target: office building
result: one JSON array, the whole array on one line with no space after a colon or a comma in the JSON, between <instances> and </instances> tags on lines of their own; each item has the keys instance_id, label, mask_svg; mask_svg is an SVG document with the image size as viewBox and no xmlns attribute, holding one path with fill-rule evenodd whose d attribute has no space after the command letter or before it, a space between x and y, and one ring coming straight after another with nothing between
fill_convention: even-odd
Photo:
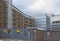
<instances>
[{"instance_id":1,"label":"office building","mask_svg":"<svg viewBox=\"0 0 60 41\"><path fill-rule=\"evenodd\" d=\"M36 17L35 22L35 26L39 29L43 30L47 30L50 26L50 17L46 14L40 14Z\"/></svg>"},{"instance_id":2,"label":"office building","mask_svg":"<svg viewBox=\"0 0 60 41\"><path fill-rule=\"evenodd\" d=\"M55 15L51 17L51 29L55 31L60 31L60 15Z\"/></svg>"}]
</instances>

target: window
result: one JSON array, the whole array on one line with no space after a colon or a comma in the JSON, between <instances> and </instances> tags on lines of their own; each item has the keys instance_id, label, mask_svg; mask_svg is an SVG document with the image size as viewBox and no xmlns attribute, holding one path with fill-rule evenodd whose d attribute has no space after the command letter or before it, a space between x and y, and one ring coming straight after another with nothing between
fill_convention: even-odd
<instances>
[{"instance_id":1,"label":"window","mask_svg":"<svg viewBox=\"0 0 60 41\"><path fill-rule=\"evenodd\" d=\"M0 23L0 27L2 27L2 23Z\"/></svg>"},{"instance_id":2,"label":"window","mask_svg":"<svg viewBox=\"0 0 60 41\"><path fill-rule=\"evenodd\" d=\"M29 27L32 27L34 25L29 25Z\"/></svg>"},{"instance_id":3,"label":"window","mask_svg":"<svg viewBox=\"0 0 60 41\"><path fill-rule=\"evenodd\" d=\"M22 19L17 17L18 20L20 20Z\"/></svg>"},{"instance_id":4,"label":"window","mask_svg":"<svg viewBox=\"0 0 60 41\"><path fill-rule=\"evenodd\" d=\"M18 23L21 23L19 20Z\"/></svg>"},{"instance_id":5,"label":"window","mask_svg":"<svg viewBox=\"0 0 60 41\"><path fill-rule=\"evenodd\" d=\"M52 22L52 23L56 23L54 22L56 21Z\"/></svg>"},{"instance_id":6,"label":"window","mask_svg":"<svg viewBox=\"0 0 60 41\"><path fill-rule=\"evenodd\" d=\"M18 15L13 14L13 17L16 17Z\"/></svg>"},{"instance_id":7,"label":"window","mask_svg":"<svg viewBox=\"0 0 60 41\"><path fill-rule=\"evenodd\" d=\"M1 18L2 18L1 14L0 17Z\"/></svg>"},{"instance_id":8,"label":"window","mask_svg":"<svg viewBox=\"0 0 60 41\"><path fill-rule=\"evenodd\" d=\"M0 21L3 21L5 19L1 18L0 17Z\"/></svg>"},{"instance_id":9,"label":"window","mask_svg":"<svg viewBox=\"0 0 60 41\"><path fill-rule=\"evenodd\" d=\"M20 24L17 26L20 27Z\"/></svg>"},{"instance_id":10,"label":"window","mask_svg":"<svg viewBox=\"0 0 60 41\"><path fill-rule=\"evenodd\" d=\"M13 17L13 21L16 21L15 17L14 19Z\"/></svg>"},{"instance_id":11,"label":"window","mask_svg":"<svg viewBox=\"0 0 60 41\"><path fill-rule=\"evenodd\" d=\"M60 21L53 21L55 22L51 22L54 23L60 23Z\"/></svg>"},{"instance_id":12,"label":"window","mask_svg":"<svg viewBox=\"0 0 60 41\"><path fill-rule=\"evenodd\" d=\"M33 22L30 22L30 24L33 24Z\"/></svg>"}]
</instances>

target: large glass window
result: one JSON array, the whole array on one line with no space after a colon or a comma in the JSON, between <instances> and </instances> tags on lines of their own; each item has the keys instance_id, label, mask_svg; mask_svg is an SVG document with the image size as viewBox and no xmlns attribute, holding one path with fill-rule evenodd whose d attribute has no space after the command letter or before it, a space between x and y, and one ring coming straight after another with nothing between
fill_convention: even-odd
<instances>
[{"instance_id":1,"label":"large glass window","mask_svg":"<svg viewBox=\"0 0 60 41\"><path fill-rule=\"evenodd\" d=\"M60 23L60 21L55 21L52 23Z\"/></svg>"}]
</instances>

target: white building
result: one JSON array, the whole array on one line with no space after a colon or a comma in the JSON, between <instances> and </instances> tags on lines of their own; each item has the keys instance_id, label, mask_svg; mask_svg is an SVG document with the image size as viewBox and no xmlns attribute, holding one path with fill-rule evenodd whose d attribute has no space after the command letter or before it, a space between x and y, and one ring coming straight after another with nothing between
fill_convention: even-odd
<instances>
[{"instance_id":1,"label":"white building","mask_svg":"<svg viewBox=\"0 0 60 41\"><path fill-rule=\"evenodd\" d=\"M46 14L40 14L40 15L36 17L35 22L35 26L39 29L44 30L48 30L46 29L50 28L50 17Z\"/></svg>"},{"instance_id":2,"label":"white building","mask_svg":"<svg viewBox=\"0 0 60 41\"><path fill-rule=\"evenodd\" d=\"M54 15L56 16L52 16L51 19L51 24L52 28L50 29L55 30L59 31L60 29L60 15Z\"/></svg>"}]
</instances>

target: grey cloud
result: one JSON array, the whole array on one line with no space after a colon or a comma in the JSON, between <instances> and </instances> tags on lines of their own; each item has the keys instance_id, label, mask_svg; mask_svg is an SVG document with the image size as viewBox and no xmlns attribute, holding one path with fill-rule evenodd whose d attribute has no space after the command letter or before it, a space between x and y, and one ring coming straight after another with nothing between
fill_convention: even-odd
<instances>
[{"instance_id":1,"label":"grey cloud","mask_svg":"<svg viewBox=\"0 0 60 41\"><path fill-rule=\"evenodd\" d=\"M60 0L49 0L50 4L49 2L50 6L47 6L51 8L51 10L49 11L45 10L47 9L43 7L43 8L38 11L31 11L26 8L31 5L38 0L14 0L16 1L13 0L13 5L15 5L15 6L26 14L33 16L37 16L35 15L39 16L38 15L42 13L40 12L46 13L50 14L49 13L59 14L60 12Z\"/></svg>"}]
</instances>

